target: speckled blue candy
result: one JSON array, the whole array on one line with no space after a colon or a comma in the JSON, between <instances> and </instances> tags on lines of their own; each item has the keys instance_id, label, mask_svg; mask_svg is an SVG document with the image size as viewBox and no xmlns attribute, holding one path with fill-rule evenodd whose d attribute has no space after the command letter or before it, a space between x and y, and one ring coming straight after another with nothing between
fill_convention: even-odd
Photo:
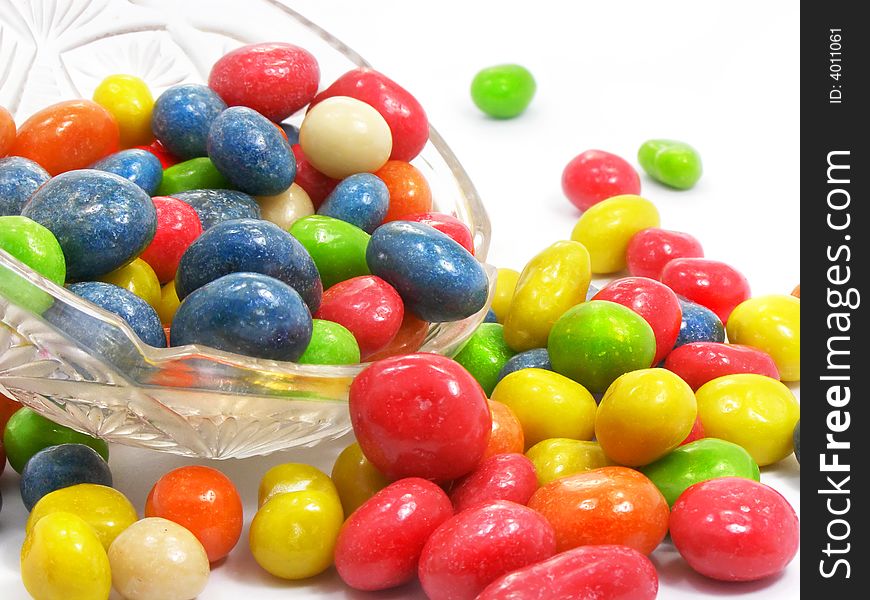
<instances>
[{"instance_id":1,"label":"speckled blue candy","mask_svg":"<svg viewBox=\"0 0 870 600\"><path fill-rule=\"evenodd\" d=\"M484 319L484 323L498 323L497 315L493 309L489 309Z\"/></svg>"},{"instance_id":2,"label":"speckled blue candy","mask_svg":"<svg viewBox=\"0 0 870 600\"><path fill-rule=\"evenodd\" d=\"M0 216L20 215L24 205L36 190L51 177L48 172L35 162L22 157L9 157L0 159Z\"/></svg>"},{"instance_id":3,"label":"speckled blue candy","mask_svg":"<svg viewBox=\"0 0 870 600\"><path fill-rule=\"evenodd\" d=\"M679 297L682 313L682 321L677 340L674 347L676 348L686 344L697 342L715 342L724 343L726 338L724 326L716 314L707 308Z\"/></svg>"},{"instance_id":4,"label":"speckled blue candy","mask_svg":"<svg viewBox=\"0 0 870 600\"><path fill-rule=\"evenodd\" d=\"M488 293L488 280L483 267L469 252L448 236L425 224L393 220L374 230L366 252L366 259L371 272L385 280L397 290L405 304L405 308L421 319L431 322L443 322L459 320L473 315L484 307Z\"/></svg>"},{"instance_id":5,"label":"speckled blue candy","mask_svg":"<svg viewBox=\"0 0 870 600\"><path fill-rule=\"evenodd\" d=\"M350 223L371 234L383 221L389 208L389 191L385 183L378 177L370 173L358 173L350 176L342 180L327 197L318 210L316 214L332 217Z\"/></svg>"},{"instance_id":6,"label":"speckled blue candy","mask_svg":"<svg viewBox=\"0 0 870 600\"><path fill-rule=\"evenodd\" d=\"M207 155L207 140L210 128L213 122L227 107L221 98L212 90L206 86L197 84L182 84L171 87L161 94L155 102L152 113L152 130L155 136L170 153L183 160Z\"/></svg>"},{"instance_id":7,"label":"speckled blue candy","mask_svg":"<svg viewBox=\"0 0 870 600\"><path fill-rule=\"evenodd\" d=\"M288 140L288 143L292 146L299 143L299 127L292 124L286 123L281 123L280 126L286 135Z\"/></svg>"},{"instance_id":8,"label":"speckled blue candy","mask_svg":"<svg viewBox=\"0 0 870 600\"><path fill-rule=\"evenodd\" d=\"M112 474L106 461L92 448L84 444L70 443L47 447L34 454L24 466L19 483L22 501L29 512L42 497L56 490L84 483L112 486Z\"/></svg>"},{"instance_id":9,"label":"speckled blue candy","mask_svg":"<svg viewBox=\"0 0 870 600\"><path fill-rule=\"evenodd\" d=\"M159 159L153 153L140 149L128 149L113 154L93 164L90 168L102 171L113 173L131 181L140 187L148 194L153 196L162 181L163 169Z\"/></svg>"},{"instance_id":10,"label":"speckled blue candy","mask_svg":"<svg viewBox=\"0 0 870 600\"><path fill-rule=\"evenodd\" d=\"M183 299L197 289L219 278L231 273L242 272L260 273L280 280L298 292L313 313L319 308L322 294L322 284L319 273L312 258L305 248L289 233L271 222L253 219L239 219L220 223L205 232L191 244L182 256L175 278L176 290L179 298Z\"/></svg>"},{"instance_id":11,"label":"speckled blue candy","mask_svg":"<svg viewBox=\"0 0 870 600\"><path fill-rule=\"evenodd\" d=\"M201 222L204 231L222 222L237 219L260 219L261 215L260 207L253 197L243 192L224 189L201 189L175 193L171 196L178 199L194 208Z\"/></svg>"},{"instance_id":12,"label":"speckled blue candy","mask_svg":"<svg viewBox=\"0 0 870 600\"><path fill-rule=\"evenodd\" d=\"M250 108L238 106L223 111L213 122L209 132L207 146L208 155L218 170L238 189L253 195L275 195L287 190L293 182L296 172L295 157L290 146L272 122Z\"/></svg>"},{"instance_id":13,"label":"speckled blue candy","mask_svg":"<svg viewBox=\"0 0 870 600\"><path fill-rule=\"evenodd\" d=\"M546 348L538 348L519 353L510 358L497 375L497 382L512 373L524 369L535 368L553 371L549 356Z\"/></svg>"},{"instance_id":14,"label":"speckled blue candy","mask_svg":"<svg viewBox=\"0 0 870 600\"><path fill-rule=\"evenodd\" d=\"M154 308L130 291L108 283L100 282L82 282L67 286L70 291L110 312L114 313L126 321L138 336L146 343L152 346L161 348L166 347L166 339L161 322Z\"/></svg>"},{"instance_id":15,"label":"speckled blue candy","mask_svg":"<svg viewBox=\"0 0 870 600\"><path fill-rule=\"evenodd\" d=\"M800 445L801 441L800 430L800 420L797 421L793 434L793 438L794 450L796 458L800 465Z\"/></svg>"},{"instance_id":16,"label":"speckled blue candy","mask_svg":"<svg viewBox=\"0 0 870 600\"><path fill-rule=\"evenodd\" d=\"M153 239L157 223L156 211L150 196L132 182L112 173L87 169L66 172L52 178L35 192L22 211L22 215L42 224L55 235L64 253L68 280L85 280L94 279L125 265L139 255Z\"/></svg>"},{"instance_id":17,"label":"speckled blue candy","mask_svg":"<svg viewBox=\"0 0 870 600\"><path fill-rule=\"evenodd\" d=\"M220 278L194 291L184 300L173 318L170 337L173 346L198 344L249 356L277 360L294 361L300 357L308 345L312 335L312 316L302 298L293 288L274 278L257 273L234 273Z\"/></svg>"}]
</instances>

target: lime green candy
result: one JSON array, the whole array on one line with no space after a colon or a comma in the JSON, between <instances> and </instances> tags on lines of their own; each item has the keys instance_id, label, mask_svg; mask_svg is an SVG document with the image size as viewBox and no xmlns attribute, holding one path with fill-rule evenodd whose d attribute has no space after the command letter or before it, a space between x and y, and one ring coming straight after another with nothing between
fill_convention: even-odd
<instances>
[{"instance_id":1,"label":"lime green candy","mask_svg":"<svg viewBox=\"0 0 870 600\"><path fill-rule=\"evenodd\" d=\"M614 380L625 373L650 367L655 355L656 345L653 330L643 318L627 307L608 301L594 300L577 305L563 314L552 327L548 339L548 351L554 371L574 380L593 392L604 392Z\"/></svg>"},{"instance_id":2,"label":"lime green candy","mask_svg":"<svg viewBox=\"0 0 870 600\"><path fill-rule=\"evenodd\" d=\"M52 232L40 224L28 218L20 216L2 216L0 220L0 248L46 278L59 285L63 285L66 274L65 261L62 249ZM52 297L0 265L0 295L19 305L41 315L53 302Z\"/></svg>"},{"instance_id":3,"label":"lime green candy","mask_svg":"<svg viewBox=\"0 0 870 600\"><path fill-rule=\"evenodd\" d=\"M738 445L724 440L713 438L705 438L679 447L660 459L640 469L660 490L671 507L682 493L689 487L697 483L720 477L740 477L760 481L759 467L745 449Z\"/></svg>"},{"instance_id":4,"label":"lime green candy","mask_svg":"<svg viewBox=\"0 0 870 600\"><path fill-rule=\"evenodd\" d=\"M7 423L3 438L3 444L10 464L15 471L20 473L29 459L40 450L51 446L68 443L76 443L88 445L100 454L108 462L108 447L105 441L90 436L53 422L38 414L29 408L23 407L16 411L11 417Z\"/></svg>"},{"instance_id":5,"label":"lime green candy","mask_svg":"<svg viewBox=\"0 0 870 600\"><path fill-rule=\"evenodd\" d=\"M317 319L313 319L312 337L306 349L297 362L303 364L340 365L356 364L360 362L360 352L358 344L352 333L342 325L331 321Z\"/></svg>"},{"instance_id":6,"label":"lime green candy","mask_svg":"<svg viewBox=\"0 0 870 600\"><path fill-rule=\"evenodd\" d=\"M505 343L503 325L496 323L482 323L475 331L461 351L453 359L464 367L478 382L484 390L487 396L490 396L497 382L499 372L505 364L516 353Z\"/></svg>"},{"instance_id":7,"label":"lime green candy","mask_svg":"<svg viewBox=\"0 0 870 600\"><path fill-rule=\"evenodd\" d=\"M686 143L672 140L657 139L644 142L638 152L638 161L646 173L655 180L677 189L685 190L693 187L702 176L702 165L700 156L695 149Z\"/></svg>"},{"instance_id":8,"label":"lime green candy","mask_svg":"<svg viewBox=\"0 0 870 600\"><path fill-rule=\"evenodd\" d=\"M165 196L180 192L198 189L231 189L232 185L217 169L208 157L199 157L176 164L164 170L162 182L158 188L155 196Z\"/></svg>"},{"instance_id":9,"label":"lime green candy","mask_svg":"<svg viewBox=\"0 0 870 600\"><path fill-rule=\"evenodd\" d=\"M311 215L297 220L288 230L310 254L320 274L324 289L351 278L370 274L366 259L366 250L371 236L360 228L341 220L321 215Z\"/></svg>"},{"instance_id":10,"label":"lime green candy","mask_svg":"<svg viewBox=\"0 0 870 600\"><path fill-rule=\"evenodd\" d=\"M530 72L522 66L513 64L507 64L490 67L482 70L474 77L471 86L471 95L476 106L488 116L501 119L507 119L517 117L525 111L530 103L536 91L536 83Z\"/></svg>"}]
</instances>

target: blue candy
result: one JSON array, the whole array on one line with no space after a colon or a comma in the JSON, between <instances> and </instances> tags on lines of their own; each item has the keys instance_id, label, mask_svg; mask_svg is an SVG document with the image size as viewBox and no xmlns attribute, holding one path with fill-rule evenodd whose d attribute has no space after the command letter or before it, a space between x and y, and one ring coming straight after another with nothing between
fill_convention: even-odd
<instances>
[{"instance_id":1,"label":"blue candy","mask_svg":"<svg viewBox=\"0 0 870 600\"><path fill-rule=\"evenodd\" d=\"M358 173L350 176L342 180L327 197L316 213L348 222L371 234L383 221L389 208L389 191L385 183L378 177L370 173Z\"/></svg>"},{"instance_id":2,"label":"blue candy","mask_svg":"<svg viewBox=\"0 0 870 600\"><path fill-rule=\"evenodd\" d=\"M20 486L21 497L26 508L29 512L42 497L58 489L85 483L112 486L112 474L106 461L92 448L84 444L69 443L47 447L37 452L27 461L21 473Z\"/></svg>"},{"instance_id":3,"label":"blue candy","mask_svg":"<svg viewBox=\"0 0 870 600\"><path fill-rule=\"evenodd\" d=\"M498 323L498 320L495 312L493 309L489 309L485 317L483 322L486 323Z\"/></svg>"},{"instance_id":4,"label":"blue candy","mask_svg":"<svg viewBox=\"0 0 870 600\"><path fill-rule=\"evenodd\" d=\"M312 331L311 313L300 295L294 289L283 282L262 274L244 272L223 276L193 291L181 304L173 319L170 338L173 346L200 344L227 351L267 359L294 361L300 357L310 342Z\"/></svg>"},{"instance_id":5,"label":"blue candy","mask_svg":"<svg viewBox=\"0 0 870 600\"><path fill-rule=\"evenodd\" d=\"M215 119L210 128L207 145L208 155L218 170L239 190L255 195L275 195L287 190L293 182L296 172L295 157L289 145L271 121L250 108L237 106L226 110Z\"/></svg>"},{"instance_id":6,"label":"blue candy","mask_svg":"<svg viewBox=\"0 0 870 600\"><path fill-rule=\"evenodd\" d=\"M162 181L163 169L159 159L153 153L140 149L128 149L113 154L93 164L90 168L115 174L129 180L137 185L150 195L154 195Z\"/></svg>"},{"instance_id":7,"label":"blue candy","mask_svg":"<svg viewBox=\"0 0 870 600\"><path fill-rule=\"evenodd\" d=\"M19 215L24 205L36 190L50 178L49 173L34 161L20 157L9 157L0 159L0 216Z\"/></svg>"},{"instance_id":8,"label":"blue candy","mask_svg":"<svg viewBox=\"0 0 870 600\"><path fill-rule=\"evenodd\" d=\"M498 382L509 374L523 369L534 368L552 370L549 356L546 348L538 348L516 354L507 361L498 374L496 382Z\"/></svg>"},{"instance_id":9,"label":"blue candy","mask_svg":"<svg viewBox=\"0 0 870 600\"><path fill-rule=\"evenodd\" d=\"M679 333L674 348L690 343L699 342L725 342L725 329L721 321L715 313L705 307L679 297L682 313L682 320Z\"/></svg>"},{"instance_id":10,"label":"blue candy","mask_svg":"<svg viewBox=\"0 0 870 600\"><path fill-rule=\"evenodd\" d=\"M425 224L401 221L393 221L380 226L373 233L366 252L366 260L372 274L379 276L395 288L405 303L405 308L421 319L431 322L455 321L469 317L483 308L488 297L488 279L482 266L469 252L448 236Z\"/></svg>"},{"instance_id":11,"label":"blue candy","mask_svg":"<svg viewBox=\"0 0 870 600\"><path fill-rule=\"evenodd\" d=\"M800 427L800 419L798 421L793 432L793 438L794 450L796 458L800 465L800 448L801 444Z\"/></svg>"},{"instance_id":12,"label":"blue candy","mask_svg":"<svg viewBox=\"0 0 870 600\"><path fill-rule=\"evenodd\" d=\"M221 222L236 219L260 219L261 215L260 207L254 198L249 195L239 191L222 189L201 189L175 193L171 196L178 199L194 208L201 222L204 231Z\"/></svg>"},{"instance_id":13,"label":"blue candy","mask_svg":"<svg viewBox=\"0 0 870 600\"><path fill-rule=\"evenodd\" d=\"M227 108L223 100L207 86L196 84L181 84L169 88L158 97L154 105L152 115L152 130L155 136L170 153L183 160L207 155L207 140L210 127L219 114Z\"/></svg>"},{"instance_id":14,"label":"blue candy","mask_svg":"<svg viewBox=\"0 0 870 600\"><path fill-rule=\"evenodd\" d=\"M129 291L109 283L99 282L82 282L69 285L68 289L79 296L122 318L144 342L152 346L161 348L166 347L166 337L160 319L155 310L145 301Z\"/></svg>"},{"instance_id":15,"label":"blue candy","mask_svg":"<svg viewBox=\"0 0 870 600\"><path fill-rule=\"evenodd\" d=\"M313 313L319 308L322 294L322 282L314 261L305 248L288 232L268 221L251 219L238 219L221 223L206 231L188 247L181 259L175 278L176 292L182 300L194 291L208 283L231 273L240 272L260 273L280 280L297 291Z\"/></svg>"},{"instance_id":16,"label":"blue candy","mask_svg":"<svg viewBox=\"0 0 870 600\"><path fill-rule=\"evenodd\" d=\"M157 224L156 210L148 194L132 182L112 173L87 169L66 172L52 178L38 189L24 207L21 214L47 227L58 240L65 256L68 280L95 279L128 263L142 252L153 239Z\"/></svg>"},{"instance_id":17,"label":"blue candy","mask_svg":"<svg viewBox=\"0 0 870 600\"><path fill-rule=\"evenodd\" d=\"M292 124L286 123L281 123L280 126L285 133L287 137L288 143L292 146L299 143L299 127Z\"/></svg>"}]
</instances>

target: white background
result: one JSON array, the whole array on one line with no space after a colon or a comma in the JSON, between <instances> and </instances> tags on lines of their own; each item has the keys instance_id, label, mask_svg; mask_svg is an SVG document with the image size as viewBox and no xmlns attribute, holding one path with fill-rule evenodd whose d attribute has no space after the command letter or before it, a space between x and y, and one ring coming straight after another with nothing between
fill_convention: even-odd
<instances>
[{"instance_id":1,"label":"white background","mask_svg":"<svg viewBox=\"0 0 870 600\"><path fill-rule=\"evenodd\" d=\"M663 227L694 233L703 243L707 256L730 263L748 276L754 294L787 293L799 282L799 3L786 1L670 2L621 1L569 2L371 2L307 0L292 5L345 42L415 94L467 170L489 210L494 230L489 263L519 270L530 257L558 239L567 239L579 214L561 194L560 171L572 157L591 147L615 152L634 163L638 146L649 137L667 137L687 141L701 151L705 174L694 190L672 192L642 176L642 194L658 206ZM415 585L379 595L346 590L332 570L308 583L280 582L259 569L249 554L246 528L241 541L227 561L215 567L203 598L423 598ZM666 542L652 556L660 572L660 598L669 600L731 596L793 599L799 596L799 557L780 578L753 584L718 584L693 573ZM493 121L478 113L469 98L469 82L480 67L515 61L531 69L539 88L529 112L514 121ZM0 484L5 502L0 517L0 599L28 598L18 577L18 557L26 514L17 491L18 478L8 466ZM258 479L270 467L281 462L309 462L327 471L347 439L322 447L247 460L212 463L234 479L245 501L246 523L253 517ZM195 461L113 446L111 462L117 488L127 494L141 512L147 492L162 472ZM761 480L781 490L799 512L799 467L793 457L763 472Z\"/></svg>"}]
</instances>

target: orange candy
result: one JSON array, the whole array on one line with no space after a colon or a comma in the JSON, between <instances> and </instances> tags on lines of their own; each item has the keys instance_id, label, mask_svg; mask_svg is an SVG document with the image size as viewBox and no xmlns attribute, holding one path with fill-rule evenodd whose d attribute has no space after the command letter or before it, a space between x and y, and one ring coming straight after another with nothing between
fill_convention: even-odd
<instances>
[{"instance_id":1,"label":"orange candy","mask_svg":"<svg viewBox=\"0 0 870 600\"><path fill-rule=\"evenodd\" d=\"M492 418L492 428L489 442L482 460L498 454L517 453L521 455L524 451L525 440L521 424L512 409L502 402L488 400Z\"/></svg>"},{"instance_id":2,"label":"orange candy","mask_svg":"<svg viewBox=\"0 0 870 600\"><path fill-rule=\"evenodd\" d=\"M409 163L403 161L389 160L374 174L384 181L389 191L390 198L389 207L384 222L399 220L408 215L432 211L432 196L430 187L426 179L418 169Z\"/></svg>"},{"instance_id":3,"label":"orange candy","mask_svg":"<svg viewBox=\"0 0 870 600\"><path fill-rule=\"evenodd\" d=\"M799 298L800 298L800 284L798 284L793 290L791 294L796 297Z\"/></svg>"},{"instance_id":4,"label":"orange candy","mask_svg":"<svg viewBox=\"0 0 870 600\"><path fill-rule=\"evenodd\" d=\"M1 442L6 423L12 415L15 412L23 406L19 402L0 393L0 440Z\"/></svg>"},{"instance_id":5,"label":"orange candy","mask_svg":"<svg viewBox=\"0 0 870 600\"><path fill-rule=\"evenodd\" d=\"M28 158L38 163L53 176L71 170L84 168L119 149L119 129L114 117L105 108L89 100L75 100L57 103L36 113L21 125L9 154Z\"/></svg>"},{"instance_id":6,"label":"orange candy","mask_svg":"<svg viewBox=\"0 0 870 600\"><path fill-rule=\"evenodd\" d=\"M238 541L241 534L243 522L243 509L241 499L232 481L221 472L209 467L199 466L187 466L168 472L159 479L148 495L145 508L145 517L161 517L177 523L190 530L202 544L211 563L226 557Z\"/></svg>"},{"instance_id":7,"label":"orange candy","mask_svg":"<svg viewBox=\"0 0 870 600\"><path fill-rule=\"evenodd\" d=\"M0 158L5 157L14 142L16 134L16 129L14 121L8 110L1 106L0 107Z\"/></svg>"},{"instance_id":8,"label":"orange candy","mask_svg":"<svg viewBox=\"0 0 870 600\"><path fill-rule=\"evenodd\" d=\"M543 514L555 529L557 540L557 552L562 552L579 546L615 544L628 546L646 555L650 554L664 538L668 529L669 511L667 502L656 486L640 472L624 467L604 467L555 480L537 490L528 503L528 507Z\"/></svg>"},{"instance_id":9,"label":"orange candy","mask_svg":"<svg viewBox=\"0 0 870 600\"><path fill-rule=\"evenodd\" d=\"M411 315L409 312L405 312L402 323L396 335L390 343L383 349L365 358L366 361L375 361L396 355L416 352L422 344L428 331L429 323Z\"/></svg>"}]
</instances>

